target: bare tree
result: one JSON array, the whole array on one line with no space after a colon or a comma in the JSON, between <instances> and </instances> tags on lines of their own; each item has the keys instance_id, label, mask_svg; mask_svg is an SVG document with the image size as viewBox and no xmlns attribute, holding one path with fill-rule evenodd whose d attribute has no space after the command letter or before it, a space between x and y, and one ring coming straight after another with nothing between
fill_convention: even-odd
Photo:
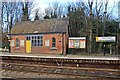
<instances>
[{"instance_id":1,"label":"bare tree","mask_svg":"<svg viewBox=\"0 0 120 80\"><path fill-rule=\"evenodd\" d=\"M51 12L52 14L53 10L51 6L50 6L46 8L45 11L45 15L49 17L50 19L51 15Z\"/></svg>"},{"instance_id":2,"label":"bare tree","mask_svg":"<svg viewBox=\"0 0 120 80\"><path fill-rule=\"evenodd\" d=\"M58 14L57 12L58 18L60 18L62 17L63 10L63 7L60 5L58 8Z\"/></svg>"},{"instance_id":3,"label":"bare tree","mask_svg":"<svg viewBox=\"0 0 120 80\"><path fill-rule=\"evenodd\" d=\"M2 24L0 24L0 48L2 48ZM3 12L0 12L1 16L0 14L0 23L4 22L3 21L3 19L1 19L3 14ZM0 8L2 11L3 7L2 9L3 5L0 1Z\"/></svg>"},{"instance_id":4,"label":"bare tree","mask_svg":"<svg viewBox=\"0 0 120 80\"><path fill-rule=\"evenodd\" d=\"M52 5L48 5L50 6L46 8L45 11L45 17L54 18L61 18L63 15L63 6L59 3L57 2L53 2Z\"/></svg>"},{"instance_id":5,"label":"bare tree","mask_svg":"<svg viewBox=\"0 0 120 80\"><path fill-rule=\"evenodd\" d=\"M106 0L105 5L104 9L105 7L104 15L104 20L103 33L103 37L105 34L106 23L107 17L107 12L108 0Z\"/></svg>"},{"instance_id":6,"label":"bare tree","mask_svg":"<svg viewBox=\"0 0 120 80\"><path fill-rule=\"evenodd\" d=\"M92 11L93 7L92 9L93 5L93 0L88 0L88 2L90 10L89 17L90 15L90 22L89 20L90 24L90 28L89 29L90 33L89 38L90 38L89 49L89 53L92 53L92 34L93 36L92 31L93 27L92 22L93 17L92 19L93 15Z\"/></svg>"},{"instance_id":7,"label":"bare tree","mask_svg":"<svg viewBox=\"0 0 120 80\"><path fill-rule=\"evenodd\" d=\"M95 8L96 18L97 22L96 20L96 28L97 26L96 33L97 37L98 35L99 31L98 33L99 29L99 24L98 23L100 19L101 15L100 13L102 12L103 8L103 2L100 1L99 3L98 0L96 0Z\"/></svg>"},{"instance_id":8,"label":"bare tree","mask_svg":"<svg viewBox=\"0 0 120 80\"><path fill-rule=\"evenodd\" d=\"M39 20L39 18L38 14L39 10L36 10L35 17L34 21L35 20Z\"/></svg>"},{"instance_id":9,"label":"bare tree","mask_svg":"<svg viewBox=\"0 0 120 80\"><path fill-rule=\"evenodd\" d=\"M4 28L3 23L3 17L4 19L3 15L4 15L3 11L4 5L2 1L1 3L1 7L0 5L1 11L1 16L0 14L1 18L1 22L0 20L1 23L0 27L1 25L0 29L1 31L0 32L3 33L3 26Z\"/></svg>"},{"instance_id":10,"label":"bare tree","mask_svg":"<svg viewBox=\"0 0 120 80\"><path fill-rule=\"evenodd\" d=\"M59 3L57 2L53 2L52 6L53 4L53 11L52 16L53 18L57 18L58 9Z\"/></svg>"},{"instance_id":11,"label":"bare tree","mask_svg":"<svg viewBox=\"0 0 120 80\"><path fill-rule=\"evenodd\" d=\"M23 15L22 13L22 18L23 22L25 20L30 20L29 17L32 11L33 5L32 7L33 2L22 2L22 9Z\"/></svg>"},{"instance_id":12,"label":"bare tree","mask_svg":"<svg viewBox=\"0 0 120 80\"><path fill-rule=\"evenodd\" d=\"M25 2L23 2L22 7L23 15L22 16L22 20L25 21L29 20L28 9L28 2L23 3Z\"/></svg>"},{"instance_id":13,"label":"bare tree","mask_svg":"<svg viewBox=\"0 0 120 80\"><path fill-rule=\"evenodd\" d=\"M18 17L16 17L20 15L20 11L18 14L19 8L18 10L18 5L21 5L16 3L16 2L2 2L3 4L2 10L3 16L2 14L3 19L2 17L3 25L6 25L3 27L3 31L6 27L7 31L7 32L11 32L10 31L12 27L15 23L16 22Z\"/></svg>"},{"instance_id":14,"label":"bare tree","mask_svg":"<svg viewBox=\"0 0 120 80\"><path fill-rule=\"evenodd\" d=\"M8 31L9 33L16 22L21 21L22 17L22 8L26 6L23 6L27 4L25 3L28 3L27 6L31 5L32 2L11 2L7 1L9 2L2 2L2 14L3 12L2 16L3 28L3 32L6 28L7 33ZM28 14L30 13L28 12L30 11L26 10ZM29 17L28 15L27 18Z\"/></svg>"}]
</instances>

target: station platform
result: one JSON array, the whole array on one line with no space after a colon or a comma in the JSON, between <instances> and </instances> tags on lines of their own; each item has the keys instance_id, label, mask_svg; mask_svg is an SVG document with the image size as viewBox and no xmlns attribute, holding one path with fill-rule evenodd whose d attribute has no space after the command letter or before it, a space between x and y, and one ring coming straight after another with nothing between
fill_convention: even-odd
<instances>
[{"instance_id":1,"label":"station platform","mask_svg":"<svg viewBox=\"0 0 120 80\"><path fill-rule=\"evenodd\" d=\"M118 56L96 56L90 55L92 56L84 55L75 55L69 54L65 55L55 54L39 54L25 53L12 53L4 52L0 52L0 56L2 57L3 56L10 56L23 57L30 57L43 58L57 58L70 59L84 59L97 60L120 60Z\"/></svg>"}]
</instances>

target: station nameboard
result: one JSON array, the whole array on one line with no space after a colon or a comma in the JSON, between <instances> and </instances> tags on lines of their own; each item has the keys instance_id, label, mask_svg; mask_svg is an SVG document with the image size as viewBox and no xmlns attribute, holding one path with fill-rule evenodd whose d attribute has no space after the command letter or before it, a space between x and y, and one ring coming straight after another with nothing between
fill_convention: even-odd
<instances>
[{"instance_id":1,"label":"station nameboard","mask_svg":"<svg viewBox=\"0 0 120 80\"><path fill-rule=\"evenodd\" d=\"M69 48L86 48L86 38L84 37L70 37L69 40Z\"/></svg>"},{"instance_id":2,"label":"station nameboard","mask_svg":"<svg viewBox=\"0 0 120 80\"><path fill-rule=\"evenodd\" d=\"M115 42L115 36L111 37L96 37L96 42Z\"/></svg>"}]
</instances>

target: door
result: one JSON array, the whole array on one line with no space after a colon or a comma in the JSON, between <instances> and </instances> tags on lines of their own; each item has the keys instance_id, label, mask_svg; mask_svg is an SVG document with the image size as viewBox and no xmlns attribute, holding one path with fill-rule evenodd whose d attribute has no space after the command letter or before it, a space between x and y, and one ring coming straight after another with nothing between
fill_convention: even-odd
<instances>
[{"instance_id":1,"label":"door","mask_svg":"<svg viewBox=\"0 0 120 80\"><path fill-rule=\"evenodd\" d=\"M32 41L28 40L26 42L26 53L31 53L31 42Z\"/></svg>"}]
</instances>

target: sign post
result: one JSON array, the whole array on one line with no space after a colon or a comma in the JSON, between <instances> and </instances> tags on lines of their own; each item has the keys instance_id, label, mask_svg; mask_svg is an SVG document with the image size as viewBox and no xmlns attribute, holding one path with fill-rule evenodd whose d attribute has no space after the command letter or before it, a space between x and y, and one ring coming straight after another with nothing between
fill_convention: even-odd
<instances>
[{"instance_id":1,"label":"sign post","mask_svg":"<svg viewBox=\"0 0 120 80\"><path fill-rule=\"evenodd\" d=\"M110 56L112 53L112 46L110 44Z\"/></svg>"}]
</instances>

